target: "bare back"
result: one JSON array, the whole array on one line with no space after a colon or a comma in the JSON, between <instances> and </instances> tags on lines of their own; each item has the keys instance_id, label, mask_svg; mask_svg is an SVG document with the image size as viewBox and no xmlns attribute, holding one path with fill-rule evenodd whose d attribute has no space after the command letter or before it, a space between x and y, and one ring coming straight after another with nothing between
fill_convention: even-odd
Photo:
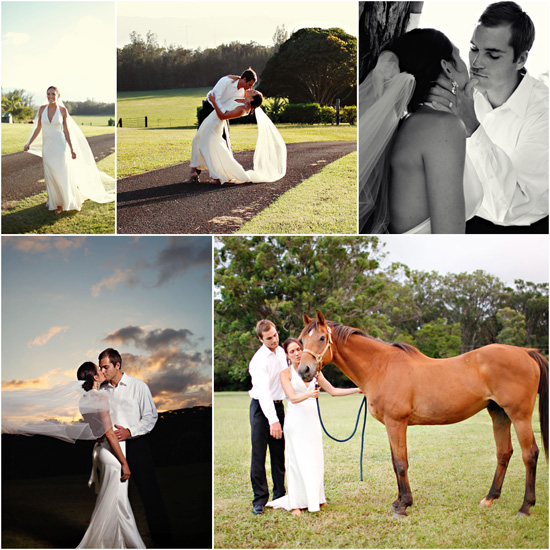
<instances>
[{"instance_id":1,"label":"bare back","mask_svg":"<svg viewBox=\"0 0 550 550\"><path fill-rule=\"evenodd\" d=\"M465 130L461 121L452 114L435 110L423 105L419 110L403 121L397 133L390 157L390 228L392 233L405 233L430 218L433 233L464 233L465 215L463 181L465 154Z\"/></svg>"}]
</instances>

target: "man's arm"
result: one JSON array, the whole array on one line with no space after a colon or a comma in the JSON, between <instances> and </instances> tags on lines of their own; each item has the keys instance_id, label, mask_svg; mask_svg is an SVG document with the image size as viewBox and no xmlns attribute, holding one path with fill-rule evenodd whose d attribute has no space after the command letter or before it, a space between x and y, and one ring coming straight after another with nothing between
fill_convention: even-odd
<instances>
[{"instance_id":1,"label":"man's arm","mask_svg":"<svg viewBox=\"0 0 550 550\"><path fill-rule=\"evenodd\" d=\"M158 414L150 391L148 387L144 382L137 385L134 397L137 401L137 405L140 415L140 420L135 424L125 427L115 425L115 434L119 435L119 440L138 437L149 433L154 427L158 418Z\"/></svg>"},{"instance_id":2,"label":"man's arm","mask_svg":"<svg viewBox=\"0 0 550 550\"><path fill-rule=\"evenodd\" d=\"M253 357L250 363L249 369L252 380L252 384L258 396L259 403L262 411L268 420L270 427L275 424L279 423L279 421L269 386L269 381L265 363L266 359L262 358Z\"/></svg>"}]
</instances>

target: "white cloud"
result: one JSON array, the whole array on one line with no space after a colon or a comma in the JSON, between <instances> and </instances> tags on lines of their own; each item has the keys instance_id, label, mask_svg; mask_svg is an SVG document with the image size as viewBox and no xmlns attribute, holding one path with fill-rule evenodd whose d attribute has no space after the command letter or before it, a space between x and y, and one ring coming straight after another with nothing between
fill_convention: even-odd
<instances>
[{"instance_id":1,"label":"white cloud","mask_svg":"<svg viewBox=\"0 0 550 550\"><path fill-rule=\"evenodd\" d=\"M51 338L58 334L62 334L66 332L71 327L67 326L53 326L45 333L35 337L28 342L28 347L41 346L45 345Z\"/></svg>"}]
</instances>

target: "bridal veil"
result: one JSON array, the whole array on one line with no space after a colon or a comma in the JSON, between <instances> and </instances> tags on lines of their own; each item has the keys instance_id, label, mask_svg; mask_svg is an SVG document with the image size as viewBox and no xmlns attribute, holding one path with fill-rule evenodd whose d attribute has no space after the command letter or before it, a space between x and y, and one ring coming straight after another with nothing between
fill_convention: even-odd
<instances>
[{"instance_id":1,"label":"bridal veil","mask_svg":"<svg viewBox=\"0 0 550 550\"><path fill-rule=\"evenodd\" d=\"M394 135L400 121L406 113L408 103L414 91L415 79L411 74L400 72L399 61L394 52L384 51L380 55L376 66L360 86L359 91L360 116L359 123L360 149L359 172L359 222L360 232L372 234L386 233L389 222L389 200L388 196L389 176L389 154Z\"/></svg>"}]
</instances>

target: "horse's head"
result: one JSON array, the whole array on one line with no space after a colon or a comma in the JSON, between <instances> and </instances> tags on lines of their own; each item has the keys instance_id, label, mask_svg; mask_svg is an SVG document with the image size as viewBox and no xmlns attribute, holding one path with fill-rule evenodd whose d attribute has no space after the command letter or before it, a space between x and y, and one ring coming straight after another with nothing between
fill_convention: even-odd
<instances>
[{"instance_id":1,"label":"horse's head","mask_svg":"<svg viewBox=\"0 0 550 550\"><path fill-rule=\"evenodd\" d=\"M304 313L303 319L305 327L299 337L303 347L302 357L298 369L298 373L306 383L311 381L316 374L328 363L332 360L333 356L332 344L333 344L331 329L321 312L317 311L317 316L316 323Z\"/></svg>"}]
</instances>

